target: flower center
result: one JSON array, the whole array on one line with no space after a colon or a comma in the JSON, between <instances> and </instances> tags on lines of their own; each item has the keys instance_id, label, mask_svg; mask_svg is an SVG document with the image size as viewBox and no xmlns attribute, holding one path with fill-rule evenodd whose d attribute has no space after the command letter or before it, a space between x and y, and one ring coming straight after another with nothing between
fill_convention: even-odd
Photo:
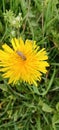
<instances>
[{"instance_id":1,"label":"flower center","mask_svg":"<svg viewBox=\"0 0 59 130\"><path fill-rule=\"evenodd\" d=\"M20 51L16 51L17 54L24 60L26 60L26 56Z\"/></svg>"}]
</instances>

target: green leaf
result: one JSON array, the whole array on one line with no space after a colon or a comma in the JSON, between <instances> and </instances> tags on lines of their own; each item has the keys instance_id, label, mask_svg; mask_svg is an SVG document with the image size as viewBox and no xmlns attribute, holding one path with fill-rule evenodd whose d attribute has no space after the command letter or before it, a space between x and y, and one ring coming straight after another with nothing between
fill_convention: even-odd
<instances>
[{"instance_id":1,"label":"green leaf","mask_svg":"<svg viewBox=\"0 0 59 130\"><path fill-rule=\"evenodd\" d=\"M39 94L39 92L38 87L37 87L33 85L32 87L34 92L34 93Z\"/></svg>"},{"instance_id":2,"label":"green leaf","mask_svg":"<svg viewBox=\"0 0 59 130\"><path fill-rule=\"evenodd\" d=\"M58 112L59 110L59 101L56 105L56 108Z\"/></svg>"},{"instance_id":3,"label":"green leaf","mask_svg":"<svg viewBox=\"0 0 59 130\"><path fill-rule=\"evenodd\" d=\"M53 115L52 122L54 124L55 124L59 123L59 113L57 112Z\"/></svg>"},{"instance_id":4,"label":"green leaf","mask_svg":"<svg viewBox=\"0 0 59 130\"><path fill-rule=\"evenodd\" d=\"M0 89L7 92L8 90L7 86L4 84L0 84Z\"/></svg>"},{"instance_id":5,"label":"green leaf","mask_svg":"<svg viewBox=\"0 0 59 130\"><path fill-rule=\"evenodd\" d=\"M45 103L43 103L42 110L46 112L50 112L49 113L53 112L53 108L52 108L48 105Z\"/></svg>"}]
</instances>

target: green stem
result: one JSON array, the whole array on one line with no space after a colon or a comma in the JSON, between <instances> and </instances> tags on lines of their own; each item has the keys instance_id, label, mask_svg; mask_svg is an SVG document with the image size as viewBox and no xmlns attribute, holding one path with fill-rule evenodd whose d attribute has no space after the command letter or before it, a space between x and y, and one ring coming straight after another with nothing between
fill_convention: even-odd
<instances>
[{"instance_id":1,"label":"green stem","mask_svg":"<svg viewBox=\"0 0 59 130\"><path fill-rule=\"evenodd\" d=\"M3 12L5 12L5 0L2 0L3 8Z\"/></svg>"}]
</instances>

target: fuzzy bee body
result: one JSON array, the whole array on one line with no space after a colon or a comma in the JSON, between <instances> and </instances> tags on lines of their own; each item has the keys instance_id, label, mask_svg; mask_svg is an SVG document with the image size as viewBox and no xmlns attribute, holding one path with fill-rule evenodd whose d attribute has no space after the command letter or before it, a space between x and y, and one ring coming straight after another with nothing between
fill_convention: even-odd
<instances>
[{"instance_id":1,"label":"fuzzy bee body","mask_svg":"<svg viewBox=\"0 0 59 130\"><path fill-rule=\"evenodd\" d=\"M26 60L26 58L24 54L20 51L16 51L17 54L24 60Z\"/></svg>"}]
</instances>

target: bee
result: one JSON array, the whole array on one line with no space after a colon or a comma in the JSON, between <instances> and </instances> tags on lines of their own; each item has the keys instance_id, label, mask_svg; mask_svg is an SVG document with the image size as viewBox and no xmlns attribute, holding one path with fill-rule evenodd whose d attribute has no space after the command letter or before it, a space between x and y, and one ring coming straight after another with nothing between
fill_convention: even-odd
<instances>
[{"instance_id":1,"label":"bee","mask_svg":"<svg viewBox=\"0 0 59 130\"><path fill-rule=\"evenodd\" d=\"M24 54L20 51L16 51L17 54L24 60L26 60L26 58Z\"/></svg>"}]
</instances>

